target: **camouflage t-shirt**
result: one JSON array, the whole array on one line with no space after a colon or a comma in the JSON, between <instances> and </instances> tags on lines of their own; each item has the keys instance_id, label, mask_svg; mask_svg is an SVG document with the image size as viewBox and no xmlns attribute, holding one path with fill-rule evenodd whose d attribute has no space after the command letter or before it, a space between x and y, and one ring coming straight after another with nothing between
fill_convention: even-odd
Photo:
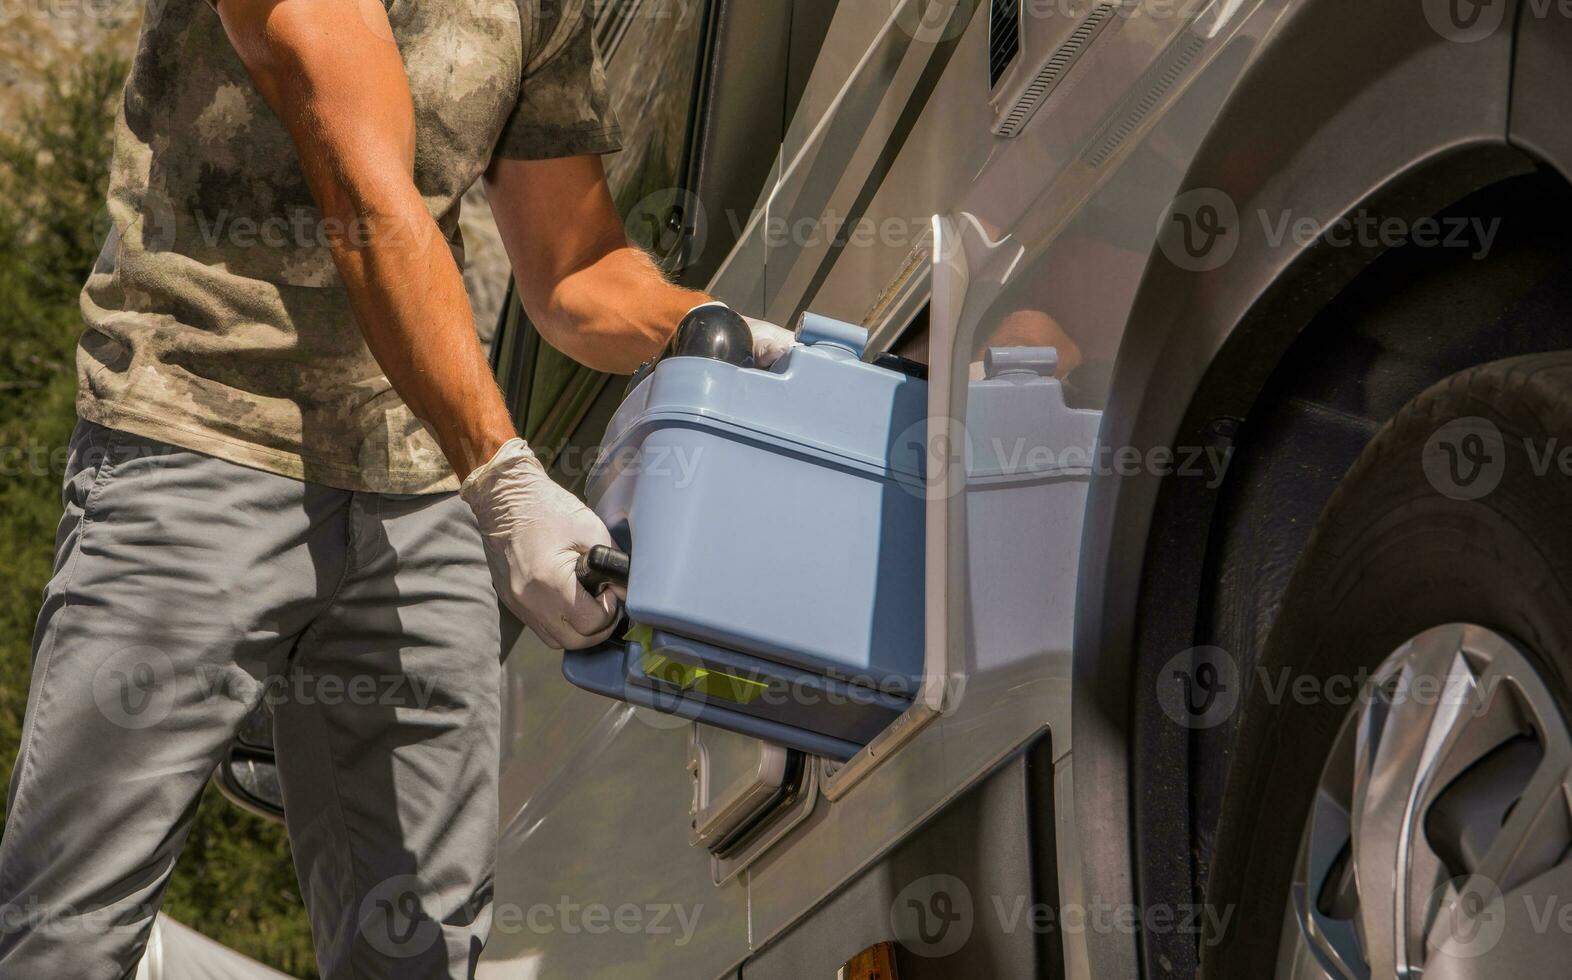
<instances>
[{"instance_id":1,"label":"camouflage t-shirt","mask_svg":"<svg viewBox=\"0 0 1572 980\"><path fill-rule=\"evenodd\" d=\"M330 232L313 202L291 139L255 89L212 8L202 0L150 2L117 119L108 206L111 231L81 296L86 326L78 351L80 417L268 471L345 489L424 494L457 488L454 476L433 438L397 396L362 339L328 248ZM495 157L534 159L613 151L620 138L606 98L604 73L594 50L589 0L384 0L410 83L416 119L415 183L460 262L459 199Z\"/></svg>"}]
</instances>

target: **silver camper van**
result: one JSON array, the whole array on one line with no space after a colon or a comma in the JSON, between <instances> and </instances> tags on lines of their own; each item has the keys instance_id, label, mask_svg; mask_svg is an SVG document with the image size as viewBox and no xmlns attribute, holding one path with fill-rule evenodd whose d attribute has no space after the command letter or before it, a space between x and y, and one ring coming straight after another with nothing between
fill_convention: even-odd
<instances>
[{"instance_id":1,"label":"silver camper van","mask_svg":"<svg viewBox=\"0 0 1572 980\"><path fill-rule=\"evenodd\" d=\"M602 0L597 30L628 148L607 162L628 229L679 280L781 325L816 316L861 328L864 361L890 356L927 379L921 565L922 685L857 751L835 759L579 689L562 677L562 657L526 635L508 659L495 917L482 978L1250 978L1522 977L1563 975L1572 937L1572 453L1572 10L1529 0ZM493 345L498 377L522 431L565 485L583 491L627 380L594 374L550 348L512 302ZM265 748L241 742L222 778L242 797L266 782ZM775 533L815 518L807 497Z\"/></svg>"}]
</instances>

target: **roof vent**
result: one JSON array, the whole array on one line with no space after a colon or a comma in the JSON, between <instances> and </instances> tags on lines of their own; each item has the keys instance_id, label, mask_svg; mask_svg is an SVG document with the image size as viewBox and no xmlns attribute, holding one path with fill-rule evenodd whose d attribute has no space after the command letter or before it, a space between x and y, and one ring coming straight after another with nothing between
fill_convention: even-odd
<instances>
[{"instance_id":1,"label":"roof vent","mask_svg":"<svg viewBox=\"0 0 1572 980\"><path fill-rule=\"evenodd\" d=\"M1008 110L1003 113L993 130L996 135L1007 138L1016 136L1046 100L1051 92L1077 62L1111 20L1118 7L1118 0L1099 0L1044 64Z\"/></svg>"},{"instance_id":2,"label":"roof vent","mask_svg":"<svg viewBox=\"0 0 1572 980\"><path fill-rule=\"evenodd\" d=\"M1093 138L1081 160L1095 168L1105 164L1129 137L1136 132L1152 111L1160 105L1206 45L1206 39L1187 29L1170 42L1166 50L1131 88L1124 101Z\"/></svg>"},{"instance_id":3,"label":"roof vent","mask_svg":"<svg viewBox=\"0 0 1572 980\"><path fill-rule=\"evenodd\" d=\"M1015 59L1020 49L1020 0L992 0L989 27L989 54L990 88L996 86L1010 63Z\"/></svg>"}]
</instances>

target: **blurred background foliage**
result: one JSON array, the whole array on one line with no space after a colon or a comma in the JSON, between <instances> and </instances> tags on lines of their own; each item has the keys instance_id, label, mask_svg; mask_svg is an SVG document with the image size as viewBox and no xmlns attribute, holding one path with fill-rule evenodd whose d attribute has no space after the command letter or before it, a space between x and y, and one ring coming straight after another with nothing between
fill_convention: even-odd
<instances>
[{"instance_id":1,"label":"blurred background foliage","mask_svg":"<svg viewBox=\"0 0 1572 980\"><path fill-rule=\"evenodd\" d=\"M67 446L74 421L74 347L82 325L76 298L109 228L104 204L113 117L128 66L124 34L115 34L86 51L55 59L7 90L11 98L0 107L0 344L0 536L7 551L0 565L0 776L8 782L19 743L31 666L31 635L50 567ZM295 977L316 977L309 932L282 828L238 810L209 788L165 901L164 912L221 942Z\"/></svg>"}]
</instances>

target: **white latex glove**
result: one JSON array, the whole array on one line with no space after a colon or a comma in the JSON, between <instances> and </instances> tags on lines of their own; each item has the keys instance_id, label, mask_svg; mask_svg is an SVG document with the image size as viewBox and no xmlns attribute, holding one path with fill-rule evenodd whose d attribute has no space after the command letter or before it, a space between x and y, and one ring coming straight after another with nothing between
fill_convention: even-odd
<instances>
[{"instance_id":1,"label":"white latex glove","mask_svg":"<svg viewBox=\"0 0 1572 980\"><path fill-rule=\"evenodd\" d=\"M761 368L768 368L788 350L798 342L793 332L767 321L743 315L742 318L750 328L753 340L753 354L756 365ZM707 305L728 306L724 302L713 301L692 308L697 309Z\"/></svg>"},{"instance_id":2,"label":"white latex glove","mask_svg":"<svg viewBox=\"0 0 1572 980\"><path fill-rule=\"evenodd\" d=\"M465 479L459 492L477 516L497 592L502 602L553 649L578 649L599 643L611 634L618 620L618 600L611 590L593 596L578 581L574 570L579 556L597 544L616 546L604 524L590 509L551 479L523 440L516 437L503 445L494 456Z\"/></svg>"},{"instance_id":3,"label":"white latex glove","mask_svg":"<svg viewBox=\"0 0 1572 980\"><path fill-rule=\"evenodd\" d=\"M758 367L768 368L797 343L796 335L790 331L764 320L743 316L753 335L754 359Z\"/></svg>"}]
</instances>

